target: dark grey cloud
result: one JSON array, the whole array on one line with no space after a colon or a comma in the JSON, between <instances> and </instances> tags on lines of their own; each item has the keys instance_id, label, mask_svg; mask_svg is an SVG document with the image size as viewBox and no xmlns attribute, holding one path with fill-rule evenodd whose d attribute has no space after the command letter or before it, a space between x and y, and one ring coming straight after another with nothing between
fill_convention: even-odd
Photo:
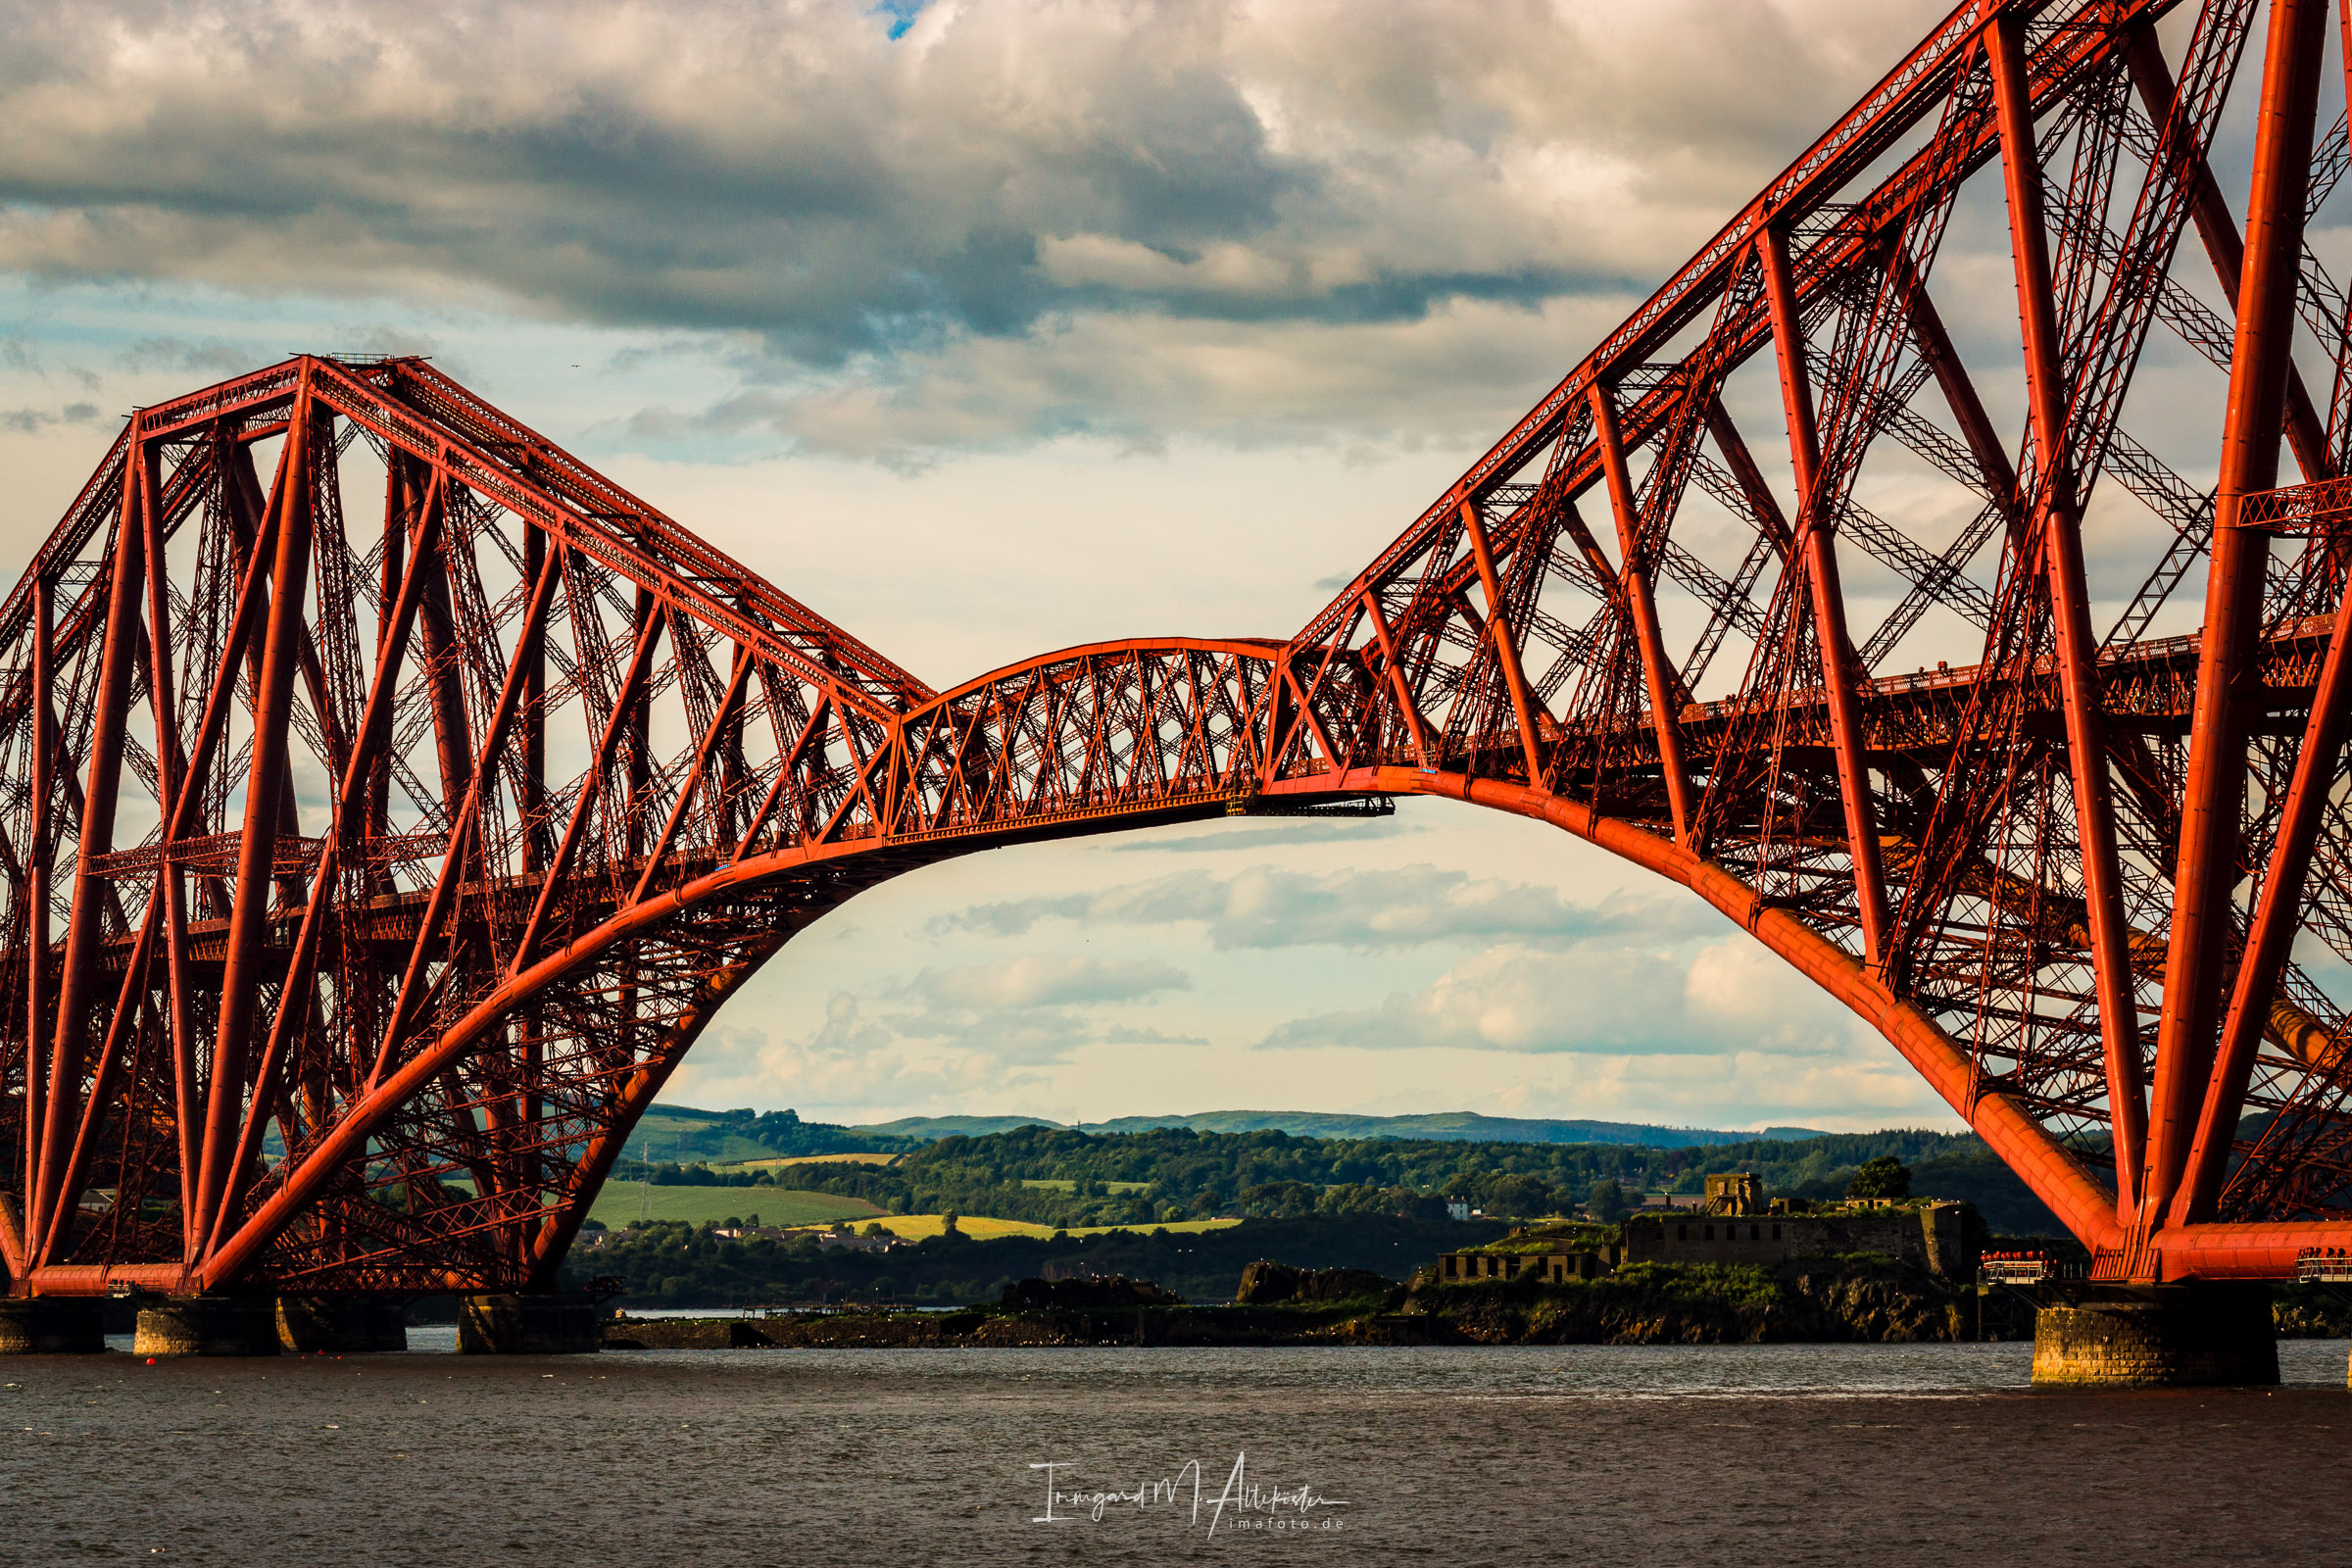
<instances>
[{"instance_id":1,"label":"dark grey cloud","mask_svg":"<svg viewBox=\"0 0 2352 1568\"><path fill-rule=\"evenodd\" d=\"M1095 313L1143 313L1169 321L1368 323L1418 319L1448 301L1533 307L1560 294L1618 294L1672 262L1927 21L1850 0L1721 8L1692 0L1624 11L1515 0L1251 8L1164 0L1095 6L936 4L920 10L772 0L543 6L497 0L37 4L0 3L0 267L53 278L154 278L507 302L591 323L745 333L771 367L839 368L974 336L1016 337Z\"/></svg>"},{"instance_id":2,"label":"dark grey cloud","mask_svg":"<svg viewBox=\"0 0 2352 1568\"><path fill-rule=\"evenodd\" d=\"M213 337L198 339L159 335L140 338L123 348L116 359L122 368L132 371L163 370L227 376L248 369L269 358L269 349L258 344Z\"/></svg>"},{"instance_id":3,"label":"dark grey cloud","mask_svg":"<svg viewBox=\"0 0 2352 1568\"><path fill-rule=\"evenodd\" d=\"M77 402L56 409L21 408L0 411L0 429L10 433L30 435L60 424L85 424L97 422L100 411L96 405L84 402Z\"/></svg>"}]
</instances>

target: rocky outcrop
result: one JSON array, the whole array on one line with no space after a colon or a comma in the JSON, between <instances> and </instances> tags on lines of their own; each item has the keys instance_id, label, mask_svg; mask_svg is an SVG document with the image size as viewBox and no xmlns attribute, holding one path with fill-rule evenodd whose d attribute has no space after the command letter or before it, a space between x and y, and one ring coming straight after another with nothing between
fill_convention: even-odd
<instances>
[{"instance_id":1,"label":"rocky outcrop","mask_svg":"<svg viewBox=\"0 0 2352 1568\"><path fill-rule=\"evenodd\" d=\"M1244 1304L1269 1304L1288 1301L1328 1302L1385 1296L1398 1288L1396 1282L1366 1270L1343 1268L1307 1270L1261 1258L1245 1266L1235 1300Z\"/></svg>"},{"instance_id":2,"label":"rocky outcrop","mask_svg":"<svg viewBox=\"0 0 2352 1568\"><path fill-rule=\"evenodd\" d=\"M1974 1321L1957 1293L1885 1273L1861 1273L1832 1269L1800 1269L1785 1278L1793 1317L1810 1317L1821 1331L1803 1337L1874 1343L1916 1343L1949 1341L1973 1337Z\"/></svg>"},{"instance_id":3,"label":"rocky outcrop","mask_svg":"<svg viewBox=\"0 0 2352 1568\"><path fill-rule=\"evenodd\" d=\"M607 1348L838 1348L1370 1345L1909 1343L1976 1338L1981 1310L1985 1332L1998 1339L2032 1335L2032 1316L2001 1297L1980 1303L1973 1293L1887 1258L1803 1259L1775 1271L1753 1266L1631 1264L1605 1277L1545 1284L1533 1277L1442 1287L1424 1277L1408 1292L1376 1274L1351 1270L1307 1271L1262 1261L1245 1273L1242 1300L1224 1305L1190 1306L1147 1282L1123 1279L1026 1281L1007 1289L1004 1305L930 1312L857 1310L742 1320L608 1320L603 1328Z\"/></svg>"},{"instance_id":4,"label":"rocky outcrop","mask_svg":"<svg viewBox=\"0 0 2352 1568\"><path fill-rule=\"evenodd\" d=\"M1001 1303L1010 1309L1100 1310L1109 1308L1182 1305L1183 1298L1163 1290L1151 1281L1115 1276L1052 1280L1028 1278L1005 1287Z\"/></svg>"},{"instance_id":5,"label":"rocky outcrop","mask_svg":"<svg viewBox=\"0 0 2352 1568\"><path fill-rule=\"evenodd\" d=\"M1975 1298L1918 1271L1887 1263L1839 1259L1803 1262L1782 1268L1635 1264L1603 1278L1545 1286L1512 1282L1438 1288L1418 1286L1404 1304L1405 1314L1438 1318L1464 1344L1709 1344L1793 1342L1911 1343L1975 1337Z\"/></svg>"},{"instance_id":6,"label":"rocky outcrop","mask_svg":"<svg viewBox=\"0 0 2352 1568\"><path fill-rule=\"evenodd\" d=\"M600 1322L602 1347L608 1349L709 1349L756 1348L777 1344L764 1321L746 1319L655 1319L616 1317Z\"/></svg>"}]
</instances>

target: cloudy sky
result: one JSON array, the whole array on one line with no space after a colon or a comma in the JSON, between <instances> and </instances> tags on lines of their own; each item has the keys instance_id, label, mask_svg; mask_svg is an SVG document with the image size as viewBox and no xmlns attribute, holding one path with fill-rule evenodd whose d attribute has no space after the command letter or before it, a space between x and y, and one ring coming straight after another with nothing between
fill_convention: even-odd
<instances>
[{"instance_id":1,"label":"cloudy sky","mask_svg":"<svg viewBox=\"0 0 2352 1568\"><path fill-rule=\"evenodd\" d=\"M0 564L12 579L132 407L301 351L420 351L938 685L1093 637L1166 632L1285 636L1718 223L1910 45L1944 8L1931 0L1488 0L1448 3L736 4L0 3ZM1247 822L990 854L904 878L841 909L776 960L692 1057L670 1098L844 1118L969 1110L1074 1118L1236 1107L1596 1116L1717 1126L1956 1124L1889 1051L1707 909L1545 828L1412 803L1391 820L1348 827Z\"/></svg>"}]
</instances>

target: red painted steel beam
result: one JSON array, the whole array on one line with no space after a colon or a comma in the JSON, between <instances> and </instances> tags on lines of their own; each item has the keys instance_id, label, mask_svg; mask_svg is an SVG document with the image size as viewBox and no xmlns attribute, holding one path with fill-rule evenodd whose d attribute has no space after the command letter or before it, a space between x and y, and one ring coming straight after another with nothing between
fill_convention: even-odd
<instances>
[{"instance_id":1,"label":"red painted steel beam","mask_svg":"<svg viewBox=\"0 0 2352 1568\"><path fill-rule=\"evenodd\" d=\"M1778 503L1746 444L1719 401L1710 405L1707 416L1709 431L1747 500L1759 528L1767 534L1785 563L1795 555L1794 537Z\"/></svg>"},{"instance_id":2,"label":"red painted steel beam","mask_svg":"<svg viewBox=\"0 0 2352 1568\"><path fill-rule=\"evenodd\" d=\"M2339 612L2304 729L2267 871L2234 981L2180 1193L2178 1223L2192 1224L2214 1219L2227 1158L2235 1140L2257 1048L2270 1021L2273 999L2299 925L2306 881L2348 729L2352 729L2352 615Z\"/></svg>"},{"instance_id":3,"label":"red painted steel beam","mask_svg":"<svg viewBox=\"0 0 2352 1568\"><path fill-rule=\"evenodd\" d=\"M1376 593L1366 592L1363 602L1383 662L1385 678L1391 685L1398 713L1403 720L1417 760L1423 767L1435 767L1439 762L1427 741L1424 722L1413 693L1399 662L1396 644Z\"/></svg>"},{"instance_id":4,"label":"red painted steel beam","mask_svg":"<svg viewBox=\"0 0 2352 1568\"><path fill-rule=\"evenodd\" d=\"M2192 176L2191 217L2216 276L2233 312L2237 306L2244 248L2236 221L2209 166L2201 158ZM2287 375L2285 429L2289 445L2307 481L2316 482L2330 475L2325 425L2297 369L2290 364ZM2171 111L2177 89L2151 26L2135 26L2127 33L2124 56L2135 89L2152 121L2161 125Z\"/></svg>"},{"instance_id":5,"label":"red painted steel beam","mask_svg":"<svg viewBox=\"0 0 2352 1568\"><path fill-rule=\"evenodd\" d=\"M1886 963L1889 914L1856 687L1856 662L1847 633L1831 520L1822 515L1819 493L1820 455L1800 319L1784 236L1768 227L1758 240L1798 496L1795 547L1810 599L1845 819L1866 962L1875 968Z\"/></svg>"},{"instance_id":6,"label":"red painted steel beam","mask_svg":"<svg viewBox=\"0 0 2352 1568\"><path fill-rule=\"evenodd\" d=\"M1357 790L1452 798L1548 823L1692 890L1881 1032L2078 1237L2093 1248L2110 1243L2118 1229L2106 1191L2015 1102L2000 1094L1983 1092L1968 1050L1887 986L1874 971L1718 864L1633 824L1598 813L1589 806L1543 791L1454 774L1425 775L1406 768L1366 769L1340 782Z\"/></svg>"},{"instance_id":7,"label":"red painted steel beam","mask_svg":"<svg viewBox=\"0 0 2352 1568\"><path fill-rule=\"evenodd\" d=\"M263 978L261 951L275 887L275 850L281 817L279 792L287 773L291 702L313 544L312 491L315 433L312 402L299 393L290 420L272 502L276 547L255 696L251 756L215 1044L211 1063L192 1231L199 1240L209 1235L231 1179L229 1167L242 1115L255 1018Z\"/></svg>"},{"instance_id":8,"label":"red painted steel beam","mask_svg":"<svg viewBox=\"0 0 2352 1568\"><path fill-rule=\"evenodd\" d=\"M192 775L181 750L172 656L174 648L163 507L149 504L144 514L143 549L154 568L148 572L149 685L153 727L158 737L159 814L167 832L159 847L157 899L164 906L165 976L168 993L165 1026L168 1030L183 1250L189 1239L184 1229L195 1209L196 1136L203 1091L198 1069L193 979L186 959L187 911L185 880L170 861L171 829L179 819L183 789Z\"/></svg>"},{"instance_id":9,"label":"red painted steel beam","mask_svg":"<svg viewBox=\"0 0 2352 1568\"><path fill-rule=\"evenodd\" d=\"M33 804L31 840L26 849L25 927L26 962L24 1030L22 1046L24 1090L21 1119L23 1153L19 1191L21 1202L28 1202L38 1184L41 1143L35 1131L48 1123L44 1022L49 1016L51 925L49 872L55 847L47 819L56 799L53 645L54 586L36 562L31 595L30 649L31 683L30 793ZM32 1261L22 1250L24 1231L22 1222L15 1228L21 1248L11 1272L22 1275Z\"/></svg>"},{"instance_id":10,"label":"red painted steel beam","mask_svg":"<svg viewBox=\"0 0 2352 1568\"><path fill-rule=\"evenodd\" d=\"M666 618L658 613L647 615L638 632L630 662L612 710L607 716L592 767L508 966L510 973L527 962L570 867L590 810L612 766L612 757L652 670L652 660ZM387 1033L371 1082L377 1080L396 1044L395 1036Z\"/></svg>"},{"instance_id":11,"label":"red painted steel beam","mask_svg":"<svg viewBox=\"0 0 2352 1568\"><path fill-rule=\"evenodd\" d=\"M698 747L688 782L680 788L675 804L645 858L644 868L627 902L634 904L647 897L657 872L674 841L679 825L696 794L697 783L708 778L710 760L745 692L755 662L748 650L738 644L728 686L720 705ZM537 616L531 622L535 632Z\"/></svg>"},{"instance_id":12,"label":"red painted steel beam","mask_svg":"<svg viewBox=\"0 0 2352 1568\"><path fill-rule=\"evenodd\" d=\"M2013 535L2021 528L2023 520L2017 499L2019 484L2016 470L1963 361L1959 356L1924 284L1910 294L1914 339L1927 362L1971 452L1995 497L2006 497Z\"/></svg>"},{"instance_id":13,"label":"red painted steel beam","mask_svg":"<svg viewBox=\"0 0 2352 1568\"><path fill-rule=\"evenodd\" d=\"M111 565L100 674L76 848L77 861L61 974L56 995L56 1019L39 1124L39 1153L28 1184L25 1235L30 1244L49 1232L49 1217L57 1207L74 1207L78 1195L62 1193L71 1147L70 1130L81 1089L90 995L101 948L106 944L106 881L95 873L94 861L112 850L135 647L141 632L138 610L145 557L138 492L147 466L138 457L139 439L135 434L126 451L122 503Z\"/></svg>"},{"instance_id":14,"label":"red painted steel beam","mask_svg":"<svg viewBox=\"0 0 2352 1568\"><path fill-rule=\"evenodd\" d=\"M2154 1082L2141 1230L2144 1235L2168 1212L2176 1224L2188 1219L2184 1203L2175 1204L2215 1065L2221 967L2232 936L2230 907L2239 846L2249 726L2262 702L2251 657L2262 613L2269 547L2263 533L2236 525L2245 498L2276 485L2326 10L2320 0L2273 0L2256 129L2236 334L2224 425L2213 541L2195 700Z\"/></svg>"},{"instance_id":15,"label":"red painted steel beam","mask_svg":"<svg viewBox=\"0 0 2352 1568\"><path fill-rule=\"evenodd\" d=\"M159 487L132 472L162 446L126 444L118 473L89 486L40 560L87 566L94 518L146 484L140 515L184 516L226 496L226 568L207 564L212 598L187 617L148 588L130 674L172 670L176 620L199 630L179 653L206 717L184 756L166 725L141 767L167 824L152 860L109 854L103 965L123 996L140 984L157 932L168 931L185 810L210 815L208 778L241 681L267 710L282 597L266 592L286 548L286 483L264 505L244 453L278 434L311 451L298 408L348 418L419 477L388 500L388 520L420 521L421 486L473 491L466 539L440 553L388 526L379 617L399 621L400 588L440 566L449 628L380 627L371 686L349 628L296 614L290 712L343 786L306 885L281 853L244 882L282 932L299 915L294 958L249 968L267 1007L281 986L257 1066L240 1074L224 1191L201 1183L206 1248L196 1283L519 1288L544 1282L632 1121L743 973L814 912L873 880L968 849L1159 820L1197 819L1263 796L1333 802L1352 792L1454 797L1556 823L1700 892L1884 1032L2068 1221L2137 1278L2279 1267L2280 1238L2309 1227L2150 1226L2146 1203L2129 1234L2095 1171L2064 1146L2129 1101L2071 1087L2110 1065L2132 1000L2099 958L2097 899L2075 914L2065 850L2047 871L2012 839L1986 851L1994 914L1980 886L1944 886L1928 850L1941 813L2001 813L2004 768L2037 766L2062 707L2089 883L2105 858L2082 791L2105 774L2091 758L2102 705L2160 728L2190 714L2193 649L2156 645L2102 658L2062 618L2085 600L2062 452L2052 452L2039 516L2012 557L2059 607L2059 657L1872 681L1846 647L1835 541L1843 480L1878 416L1867 402L1826 460L1814 430L1802 320L1835 316L1849 344L1867 291L1885 331L1882 247L1949 197L1948 176L2003 150L2021 234L2039 231L2032 120L2115 57L2130 7L2050 30L2030 61L2015 30L1994 38L1999 113L1952 74L1985 39L1989 10L1951 21L1901 83L1792 184L1760 200L1761 225L1686 271L1679 300L1631 333L1726 302L1705 352L1641 372L1652 390L1594 410L1592 440L1513 513L1482 510L1502 470L1456 489L1421 547L1402 540L1323 635L1282 643L1140 640L1027 661L942 697L905 685L831 629L524 428L413 362L300 361L148 412L151 441L201 459ZM1611 482L1622 560L1671 572L1707 602L1711 569L1653 534L1672 526L1676 472L1660 475L1653 516L1637 518L1626 453L1667 428L1681 441L1704 416L1783 565L1780 627L1730 703L1679 712L1681 692L1661 655L1644 660L1652 713L1644 720L1588 686L1563 721L1541 709L1525 665L1540 641L1559 655L1544 693L1583 662L1590 682L1601 619L1572 628L1522 596L1573 551L1619 577L1574 510L1574 495ZM2323 727L2348 678L2331 625L2294 624L2250 646L2247 681L2271 711L2321 686L2302 785L2285 790L2272 914L2259 915L2240 1012L2255 1013L2265 969L2295 910L2293 860L2336 739ZM84 572L62 608L19 585L57 633L15 643L16 668L0 683L0 742L36 757L59 702L77 758L89 745L111 575ZM1709 778L1709 838L1754 884L1651 831L1506 780L1523 762L1531 782L1566 765L1574 790L1605 801L1610 771L1647 769L1651 732L1668 715L1687 760ZM1800 475L1792 530L1713 401L1715 371L1771 342ZM87 1291L112 1279L189 1282L53 1201L39 1233L16 1240L61 1260L18 1273L18 1289ZM1981 402L1916 278L1902 289L1927 366L1899 380L1909 398L1933 369L1995 496L2015 496L2015 478ZM218 897L220 857L256 854L248 833L186 842L204 906L184 957L199 1014L234 961L236 910ZM499 679L483 653L519 623L496 716L472 711L460 768L435 766L425 720L447 673L415 652L437 641L467 668L463 690ZM96 1128L113 1115L115 1063L157 1026L120 1006L96 1059L52 1090L80 1130L50 1187L71 1196ZM53 1076L55 953L19 892L18 1005L36 1004L25 1030L27 1108ZM2046 251L2018 243L2031 413L2045 448L2056 447L2054 331ZM41 800L0 814L0 868L13 892L91 802L71 770ZM1823 171L1888 153L1927 98L1955 107L1932 157L1906 159L1859 202ZM1775 793L1820 788L1822 761L1837 762L1844 833L1777 840ZM561 844L545 821L533 721L559 710L587 770L551 787L572 816ZM455 825L436 880L419 881L386 812L392 789ZM2199 49L2202 118L2227 82L2243 4L2208 17ZM2023 973L1998 976L1962 1042L1978 938L2034 945ZM1926 903L1917 925L1874 940L1871 889L1885 926L1884 864ZM123 1155L122 1192L160 1198L172 1173L159 1126L157 1152ZM2074 1028L2029 1034L2038 997L2113 1020L2092 1046ZM1827 860L1850 849L1864 931L1860 962ZM259 1133L286 1116L290 1157L243 1192ZM572 649L547 645L546 588L562 570ZM2200 1169L2227 1115L2228 1076L2198 1103L2209 1138L2194 1155ZM1890 779L1892 837L1871 828L1873 760ZM1801 263L1771 243L1772 225L1811 217ZM766 760L738 760L737 728L773 731ZM2066 107L2096 136L2104 79ZM397 1189L402 1212L354 1206L354 1190ZM58 1144L27 1131L26 1169L46 1172ZM534 782L504 787L504 754L519 747ZM326 967L357 1023L329 1024ZM1424 716L1451 705L1450 758ZM527 561L522 594L482 585ZM2128 933L2127 960L2149 974L2148 939ZM2110 357L2101 396L2117 396L2130 362ZM2267 1066L2261 1096L2307 1093ZM722 678L706 652L714 637L737 650ZM420 996L417 955L448 960ZM1769 564L1754 545L1740 569L1740 591ZM407 959L398 999L371 978ZM433 1178L469 1172L470 1196L445 1192ZM2090 949L2097 989L2067 976ZM322 594L345 555L318 555ZM545 656L564 665L544 710ZM649 633L668 638L664 662L649 662ZM541 954L552 906L569 911Z\"/></svg>"},{"instance_id":16,"label":"red painted steel beam","mask_svg":"<svg viewBox=\"0 0 2352 1568\"><path fill-rule=\"evenodd\" d=\"M736 989L784 945L781 933L772 942L757 945L706 986L707 1001L687 1018L672 1022L672 1030L679 1038L678 1050L667 1053L633 1075L620 1092L618 1111L612 1126L581 1153L564 1185L566 1200L553 1207L529 1239L529 1254L537 1288L553 1288L565 1255L587 1216L596 1194L624 1151L639 1116L653 1103L682 1056Z\"/></svg>"},{"instance_id":17,"label":"red painted steel beam","mask_svg":"<svg viewBox=\"0 0 2352 1568\"><path fill-rule=\"evenodd\" d=\"M2045 570L2057 641L2059 674L2105 1065L2119 1219L2128 1220L2136 1210L2147 1115L2140 1060L2139 1022L2112 805L2095 635L2088 619L2089 592L2066 441L2065 376L2042 208L2042 181L2026 76L2022 20L2005 17L1993 30L1989 55L2000 139L2031 418L2039 463L2038 503L2032 532Z\"/></svg>"},{"instance_id":18,"label":"red painted steel beam","mask_svg":"<svg viewBox=\"0 0 2352 1568\"><path fill-rule=\"evenodd\" d=\"M2158 1274L2164 1281L2282 1281L2296 1279L2298 1262L2307 1251L2343 1251L2352 1248L2352 1223L2337 1221L2202 1224L2169 1227L2156 1233L2151 1243L2159 1257Z\"/></svg>"},{"instance_id":19,"label":"red painted steel beam","mask_svg":"<svg viewBox=\"0 0 2352 1568\"><path fill-rule=\"evenodd\" d=\"M654 510L601 479L574 494L563 484L568 474L586 472L575 465L523 470L449 431L426 430L390 388L377 387L339 362L303 359L316 377L314 391L326 406L646 591L692 610L700 621L759 650L878 723L888 723L902 705L928 699L929 688L708 546ZM383 367L401 371L397 389L429 391L482 427L473 432L528 447L542 457L561 457L556 448L505 418L416 361ZM795 645L789 631L817 645L813 651Z\"/></svg>"},{"instance_id":20,"label":"red painted steel beam","mask_svg":"<svg viewBox=\"0 0 2352 1568\"><path fill-rule=\"evenodd\" d=\"M1540 782L1544 776L1541 738L1533 714L1533 704L1519 661L1518 650L1509 623L1491 548L1475 503L1465 502L1462 509L1463 525L1473 551L1488 609L1487 635L1491 638L1507 689L1525 758L1529 783Z\"/></svg>"},{"instance_id":21,"label":"red painted steel beam","mask_svg":"<svg viewBox=\"0 0 2352 1568\"><path fill-rule=\"evenodd\" d=\"M1613 391L1597 382L1591 388L1590 398L1612 514L1616 522L1623 564L1620 581L1631 613L1650 702L1652 726L1655 733L1676 842L1690 846L1695 808L1679 722L1681 683L1665 652L1642 547L1642 521L1619 429Z\"/></svg>"},{"instance_id":22,"label":"red painted steel beam","mask_svg":"<svg viewBox=\"0 0 2352 1568\"><path fill-rule=\"evenodd\" d=\"M163 906L160 899L153 903L134 943L93 1067L89 1071L90 1085L58 1187L58 1192L79 1195L115 1088L126 1042L138 1013L137 998L145 988L152 947ZM56 1256L79 1205L53 1202L28 1256L43 1258Z\"/></svg>"},{"instance_id":23,"label":"red painted steel beam","mask_svg":"<svg viewBox=\"0 0 2352 1568\"><path fill-rule=\"evenodd\" d=\"M1850 180L1947 101L1951 70L1970 65L1995 15L2015 12L2037 17L2049 6L1968 0L1714 237L1704 249L1549 392L1329 604L1294 640L1300 645L1324 643L1359 594L1384 586L1449 522L1462 499L1481 499L1554 442L1594 380L1620 380L1690 323L1717 297L1771 223L1802 220L1838 196ZM2174 9L2177 0L2095 0L2067 12L2070 24L2055 28L2034 56L2035 79L2051 92L2108 55L2111 39L2132 23L2157 21ZM1876 245L1880 225L1895 222L1904 202L1916 199L1936 148L1914 154L1856 213L1872 228L1852 235L1856 254ZM1626 419L1628 442L1638 443L1664 415L1671 393L1654 393ZM1577 494L1596 475L1597 455L1588 449L1562 467ZM1989 133L1960 163L1971 171L1995 155Z\"/></svg>"}]
</instances>

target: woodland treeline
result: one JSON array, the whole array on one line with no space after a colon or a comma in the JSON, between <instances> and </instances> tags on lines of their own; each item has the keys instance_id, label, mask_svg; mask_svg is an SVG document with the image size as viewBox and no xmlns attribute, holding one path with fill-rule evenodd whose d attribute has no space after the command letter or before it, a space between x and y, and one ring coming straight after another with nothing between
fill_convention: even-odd
<instances>
[{"instance_id":1,"label":"woodland treeline","mask_svg":"<svg viewBox=\"0 0 2352 1568\"><path fill-rule=\"evenodd\" d=\"M1996 1233L2056 1232L2055 1220L1975 1136L1900 1130L1692 1148L1653 1149L1633 1146L1314 1139L1271 1131L1225 1134L1179 1128L1105 1135L1033 1126L984 1136L945 1138L903 1154L893 1164L803 1164L733 1172L686 1164L623 1164L614 1175L663 1184L772 1186L857 1197L895 1213L959 1212L1061 1226L1145 1225L1235 1213L1267 1219L1373 1215L1442 1221L1447 1200L1462 1200L1494 1216L1527 1217L1574 1211L1604 1181L1628 1191L1697 1195L1709 1171L1753 1170L1771 1193L1819 1198L1841 1196L1858 1166L1890 1155L1911 1168L1913 1193L1974 1201Z\"/></svg>"}]
</instances>

